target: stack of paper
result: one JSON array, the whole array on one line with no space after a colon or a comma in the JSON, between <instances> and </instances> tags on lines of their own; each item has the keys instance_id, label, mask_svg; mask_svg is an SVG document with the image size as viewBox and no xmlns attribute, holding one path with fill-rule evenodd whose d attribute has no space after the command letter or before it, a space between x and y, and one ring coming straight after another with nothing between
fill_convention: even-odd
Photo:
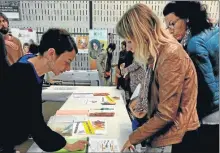
<instances>
[{"instance_id":1,"label":"stack of paper","mask_svg":"<svg viewBox=\"0 0 220 153\"><path fill-rule=\"evenodd\" d=\"M88 112L90 111L86 110L58 110L56 113L56 115L88 115Z\"/></svg>"}]
</instances>

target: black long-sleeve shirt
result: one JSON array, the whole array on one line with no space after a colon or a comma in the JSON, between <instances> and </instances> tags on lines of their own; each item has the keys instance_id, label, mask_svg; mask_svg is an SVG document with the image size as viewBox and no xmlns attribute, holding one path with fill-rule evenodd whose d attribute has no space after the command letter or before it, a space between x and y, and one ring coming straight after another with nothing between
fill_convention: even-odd
<instances>
[{"instance_id":1,"label":"black long-sleeve shirt","mask_svg":"<svg viewBox=\"0 0 220 153\"><path fill-rule=\"evenodd\" d=\"M55 132L50 129L44 121L42 113L42 100L41 96L42 90L42 84L37 83L36 73L33 66L29 63L16 63L10 67L8 72L7 77L4 81L3 85L0 87L1 89L0 95L1 99L0 106L0 146L13 147L22 143L26 140L31 133L33 139L38 145L41 149L45 151L50 152L56 151L62 148L66 145L66 140L62 136Z\"/></svg>"},{"instance_id":2,"label":"black long-sleeve shirt","mask_svg":"<svg viewBox=\"0 0 220 153\"><path fill-rule=\"evenodd\" d=\"M0 84L1 84L4 78L4 77L6 74L9 67L9 63L8 63L6 55L7 55L7 52L6 51L4 39L2 34L0 32Z\"/></svg>"}]
</instances>

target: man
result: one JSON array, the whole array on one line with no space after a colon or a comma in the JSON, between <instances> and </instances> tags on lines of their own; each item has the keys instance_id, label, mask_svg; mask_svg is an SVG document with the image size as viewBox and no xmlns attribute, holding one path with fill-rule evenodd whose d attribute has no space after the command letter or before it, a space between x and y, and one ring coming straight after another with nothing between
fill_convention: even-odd
<instances>
[{"instance_id":1,"label":"man","mask_svg":"<svg viewBox=\"0 0 220 153\"><path fill-rule=\"evenodd\" d=\"M21 43L18 38L16 38L10 34L9 33L9 22L7 17L1 12L0 13L0 33L2 33L4 37L6 47L7 55L7 59L10 65L14 64L18 59L24 55L23 50L22 52L22 47Z\"/></svg>"},{"instance_id":2,"label":"man","mask_svg":"<svg viewBox=\"0 0 220 153\"><path fill-rule=\"evenodd\" d=\"M28 43L24 43L23 46L23 50L24 54L28 54L29 53L30 45Z\"/></svg>"}]
</instances>

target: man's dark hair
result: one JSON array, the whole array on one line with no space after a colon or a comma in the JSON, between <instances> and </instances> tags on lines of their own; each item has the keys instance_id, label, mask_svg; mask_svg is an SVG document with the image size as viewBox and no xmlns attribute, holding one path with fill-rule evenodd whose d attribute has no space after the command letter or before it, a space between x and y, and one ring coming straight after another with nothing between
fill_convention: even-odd
<instances>
[{"instance_id":1,"label":"man's dark hair","mask_svg":"<svg viewBox=\"0 0 220 153\"><path fill-rule=\"evenodd\" d=\"M32 50L30 49L31 52L38 53L39 51L40 55L42 55L50 48L54 48L56 53L58 56L67 51L67 52L71 52L73 49L76 53L77 55L78 51L76 44L74 40L66 30L62 29L55 28L51 28L43 34L42 38L41 39L40 44L38 47L35 43L34 45L35 45L32 49ZM30 47L31 49L31 46Z\"/></svg>"}]
</instances>

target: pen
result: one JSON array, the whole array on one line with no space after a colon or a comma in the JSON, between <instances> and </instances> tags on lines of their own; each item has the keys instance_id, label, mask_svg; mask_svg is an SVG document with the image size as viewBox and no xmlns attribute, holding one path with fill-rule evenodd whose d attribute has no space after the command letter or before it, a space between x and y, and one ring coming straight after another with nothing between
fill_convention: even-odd
<instances>
[{"instance_id":1,"label":"pen","mask_svg":"<svg viewBox=\"0 0 220 153\"><path fill-rule=\"evenodd\" d=\"M114 110L114 108L101 108L99 109L91 109L94 110Z\"/></svg>"},{"instance_id":2,"label":"pen","mask_svg":"<svg viewBox=\"0 0 220 153\"><path fill-rule=\"evenodd\" d=\"M86 153L88 153L89 145L89 137L87 137L87 141L88 143L86 147Z\"/></svg>"}]
</instances>

